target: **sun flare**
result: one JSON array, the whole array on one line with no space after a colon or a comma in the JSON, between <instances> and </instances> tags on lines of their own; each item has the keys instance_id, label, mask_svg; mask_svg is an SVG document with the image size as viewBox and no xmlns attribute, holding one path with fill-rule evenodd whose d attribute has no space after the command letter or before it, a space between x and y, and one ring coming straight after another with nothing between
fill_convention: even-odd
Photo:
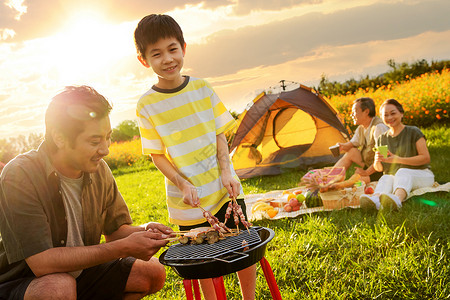
<instances>
[{"instance_id":1,"label":"sun flare","mask_svg":"<svg viewBox=\"0 0 450 300\"><path fill-rule=\"evenodd\" d=\"M66 26L62 27L60 32L52 40L53 45L49 58L57 72L58 80L67 84L77 82L91 80L100 74L105 73L105 69L130 48L118 39L118 33L121 29L117 25L109 24L102 15L94 11L79 11L71 16L67 21Z\"/></svg>"}]
</instances>

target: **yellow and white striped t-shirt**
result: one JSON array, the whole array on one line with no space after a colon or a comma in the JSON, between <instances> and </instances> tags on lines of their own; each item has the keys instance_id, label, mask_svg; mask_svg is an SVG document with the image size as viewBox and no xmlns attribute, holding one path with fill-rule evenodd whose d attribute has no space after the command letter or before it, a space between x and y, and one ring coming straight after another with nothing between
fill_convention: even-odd
<instances>
[{"instance_id":1,"label":"yellow and white striped t-shirt","mask_svg":"<svg viewBox=\"0 0 450 300\"><path fill-rule=\"evenodd\" d=\"M144 154L165 154L169 160L197 189L202 207L215 214L225 202L229 200L227 191L222 185L217 157L217 151L216 136L234 126L235 122L208 82L199 78L186 77L184 84L175 90L162 90L154 87L142 96L137 105L137 115L140 129L142 145ZM165 178L167 202L170 222L179 225L189 226L205 222L201 210L184 204L182 200L182 192L171 182ZM234 178L238 179L232 165L229 165Z\"/></svg>"}]
</instances>

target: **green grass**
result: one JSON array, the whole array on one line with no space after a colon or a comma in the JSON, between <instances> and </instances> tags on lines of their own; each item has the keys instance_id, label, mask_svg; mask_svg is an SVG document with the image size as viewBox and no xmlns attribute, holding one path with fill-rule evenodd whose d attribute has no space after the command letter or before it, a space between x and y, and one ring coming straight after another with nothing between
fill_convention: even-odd
<instances>
[{"instance_id":1,"label":"green grass","mask_svg":"<svg viewBox=\"0 0 450 300\"><path fill-rule=\"evenodd\" d=\"M438 192L414 197L408 200L399 212L364 213L358 209L349 209L305 215L295 218L270 221L266 220L255 222L256 225L272 228L277 233L267 247L266 256L274 272L283 299L450 299L450 197L448 193ZM134 221L138 224L153 220L168 225L163 176L153 165L149 164L145 166L120 169L114 172L119 188L128 204ZM449 182L449 128L432 128L425 130L432 159L432 167L438 182ZM285 189L295 187L305 171L295 170L280 175L241 180L245 194L261 193L277 189ZM146 299L185 299L181 278L171 268L166 268L167 274L166 286L161 291ZM239 285L235 273L224 277L228 299L240 299ZM272 299L261 269L258 264L256 299Z\"/></svg>"}]
</instances>

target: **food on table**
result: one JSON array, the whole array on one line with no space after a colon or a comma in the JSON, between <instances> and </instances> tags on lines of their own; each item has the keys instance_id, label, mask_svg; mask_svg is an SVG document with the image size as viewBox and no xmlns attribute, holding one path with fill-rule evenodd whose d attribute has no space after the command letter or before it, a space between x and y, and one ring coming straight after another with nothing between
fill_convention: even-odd
<instances>
[{"instance_id":1,"label":"food on table","mask_svg":"<svg viewBox=\"0 0 450 300\"><path fill-rule=\"evenodd\" d=\"M253 205L251 209L251 212L254 213L259 210L261 211L265 211L273 207L271 205L264 202L257 202L254 204Z\"/></svg>"},{"instance_id":2,"label":"food on table","mask_svg":"<svg viewBox=\"0 0 450 300\"><path fill-rule=\"evenodd\" d=\"M287 200L290 201L292 199L296 199L296 195L293 193L289 193L288 196Z\"/></svg>"},{"instance_id":3,"label":"food on table","mask_svg":"<svg viewBox=\"0 0 450 300\"><path fill-rule=\"evenodd\" d=\"M311 189L307 191L305 195L305 205L309 208L321 206L323 206L323 204L319 194L319 189Z\"/></svg>"},{"instance_id":4,"label":"food on table","mask_svg":"<svg viewBox=\"0 0 450 300\"><path fill-rule=\"evenodd\" d=\"M352 187L355 183L359 181L361 177L360 174L355 173L348 179L344 181L335 183L330 186L329 189L333 189L337 190L342 189L349 187Z\"/></svg>"},{"instance_id":5,"label":"food on table","mask_svg":"<svg viewBox=\"0 0 450 300\"><path fill-rule=\"evenodd\" d=\"M373 194L374 192L374 191L373 187L369 186L365 188L364 193L367 194Z\"/></svg>"},{"instance_id":6,"label":"food on table","mask_svg":"<svg viewBox=\"0 0 450 300\"><path fill-rule=\"evenodd\" d=\"M280 208L284 206L286 203L287 205L287 198L282 197L282 198L275 199L269 202L270 205L275 208Z\"/></svg>"},{"instance_id":7,"label":"food on table","mask_svg":"<svg viewBox=\"0 0 450 300\"><path fill-rule=\"evenodd\" d=\"M303 203L305 201L305 197L304 195L300 193L301 194L297 194L296 198L299 203Z\"/></svg>"},{"instance_id":8,"label":"food on table","mask_svg":"<svg viewBox=\"0 0 450 300\"><path fill-rule=\"evenodd\" d=\"M282 207L285 203L285 201L279 201L276 200L272 201L268 204L271 204L269 205L275 208Z\"/></svg>"},{"instance_id":9,"label":"food on table","mask_svg":"<svg viewBox=\"0 0 450 300\"><path fill-rule=\"evenodd\" d=\"M274 207L280 207L278 206L280 202L277 202L276 206L272 206L272 202L269 204L262 202L257 201L252 207L251 210L252 214L256 213L257 211L266 212L269 217L272 218L278 214L278 209Z\"/></svg>"},{"instance_id":10,"label":"food on table","mask_svg":"<svg viewBox=\"0 0 450 300\"><path fill-rule=\"evenodd\" d=\"M271 218L275 217L278 213L278 209L272 208L271 208L266 211L269 217Z\"/></svg>"},{"instance_id":11,"label":"food on table","mask_svg":"<svg viewBox=\"0 0 450 300\"><path fill-rule=\"evenodd\" d=\"M299 206L299 203L297 199L295 198L291 198L293 199L290 199L288 204L292 207Z\"/></svg>"},{"instance_id":12,"label":"food on table","mask_svg":"<svg viewBox=\"0 0 450 300\"><path fill-rule=\"evenodd\" d=\"M291 206L289 204L286 204L286 206L285 204L283 208L285 210L283 211L290 212L293 210Z\"/></svg>"},{"instance_id":13,"label":"food on table","mask_svg":"<svg viewBox=\"0 0 450 300\"><path fill-rule=\"evenodd\" d=\"M297 200L297 196L294 196L296 197L290 199L287 204L284 205L283 208L286 212L298 211L299 210L301 205L302 205L302 202L300 202Z\"/></svg>"}]
</instances>

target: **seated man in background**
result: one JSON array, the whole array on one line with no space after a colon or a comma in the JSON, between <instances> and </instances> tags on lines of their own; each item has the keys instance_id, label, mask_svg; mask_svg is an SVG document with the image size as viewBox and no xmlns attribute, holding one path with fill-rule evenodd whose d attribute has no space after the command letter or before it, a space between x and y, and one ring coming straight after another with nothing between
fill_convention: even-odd
<instances>
[{"instance_id":1,"label":"seated man in background","mask_svg":"<svg viewBox=\"0 0 450 300\"><path fill-rule=\"evenodd\" d=\"M360 174L363 181L367 183L371 181L376 181L382 176L382 172L376 172L373 166L374 158L375 152L374 154L373 148L378 137L383 133L389 129L376 114L375 105L373 99L366 97L355 99L352 109L352 116L355 125L359 125L356 130L354 135L350 141L345 143L338 143L340 152L345 152L344 156L335 164L335 167L344 167L346 171L354 162L361 167L356 167L355 172Z\"/></svg>"},{"instance_id":2,"label":"seated man in background","mask_svg":"<svg viewBox=\"0 0 450 300\"><path fill-rule=\"evenodd\" d=\"M111 171L102 158L109 153L111 130L109 115L111 108L109 102L92 88L85 86L67 88L52 99L47 109L45 117L46 130L45 139L38 149L18 156L6 165L0 177L0 299L139 299L162 288L165 281L165 269L153 256L161 247L168 243L164 240L172 232L167 226L151 222L141 226L133 226L127 206L119 191ZM100 243L102 233L107 243Z\"/></svg>"}]
</instances>

